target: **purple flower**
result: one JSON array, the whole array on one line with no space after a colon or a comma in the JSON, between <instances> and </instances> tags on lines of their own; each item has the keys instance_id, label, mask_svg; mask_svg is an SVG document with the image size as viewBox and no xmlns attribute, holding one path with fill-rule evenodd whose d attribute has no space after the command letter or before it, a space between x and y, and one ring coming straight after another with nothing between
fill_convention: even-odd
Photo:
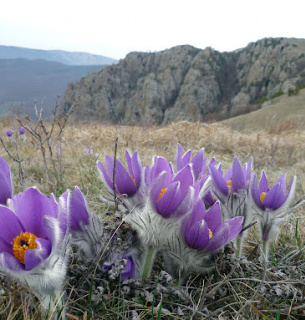
<instances>
[{"instance_id":1,"label":"purple flower","mask_svg":"<svg viewBox=\"0 0 305 320\"><path fill-rule=\"evenodd\" d=\"M171 167L165 158L155 157L155 161L149 172L150 176L149 196L150 202L154 210L164 218L168 218L173 215L178 216L186 212L189 207L192 200L191 193L188 192L190 187L194 185L194 175L190 164L186 166L175 175L171 172ZM146 178L147 176L147 170L146 171Z\"/></svg>"},{"instance_id":2,"label":"purple flower","mask_svg":"<svg viewBox=\"0 0 305 320\"><path fill-rule=\"evenodd\" d=\"M86 261L98 259L106 243L103 231L103 222L97 215L90 212L87 205L85 198L79 188L75 187L72 193L69 189L66 195L67 201L67 208L69 220L69 229L72 235L72 242L77 249L77 254L79 258Z\"/></svg>"},{"instance_id":3,"label":"purple flower","mask_svg":"<svg viewBox=\"0 0 305 320\"><path fill-rule=\"evenodd\" d=\"M183 149L181 145L177 143L176 162L176 171L180 171L181 170L189 164L192 164L192 167L194 174L195 181L197 181L201 176L206 175L207 167L206 169L207 162L207 158L204 158L204 150L203 148L198 151L191 161L191 150L188 150L183 156Z\"/></svg>"},{"instance_id":4,"label":"purple flower","mask_svg":"<svg viewBox=\"0 0 305 320\"><path fill-rule=\"evenodd\" d=\"M14 132L10 129L6 130L6 133L7 137L11 137L13 133Z\"/></svg>"},{"instance_id":5,"label":"purple flower","mask_svg":"<svg viewBox=\"0 0 305 320\"><path fill-rule=\"evenodd\" d=\"M222 223L222 214L220 208L219 202L216 202L207 212L206 210L203 201L199 200L195 206L191 215L186 225L184 232L184 237L187 244L191 248L199 250L205 253L209 253L221 248L225 244L235 238L241 231L243 217L235 217Z\"/></svg>"},{"instance_id":6,"label":"purple flower","mask_svg":"<svg viewBox=\"0 0 305 320\"><path fill-rule=\"evenodd\" d=\"M8 207L0 206L0 216L1 220L0 229L0 270L4 273L18 279L22 282L27 284L41 295L43 299L47 299L46 304L51 301L48 297L59 292L63 283L66 272L66 254L67 250L66 231L66 204L63 198L59 198L59 205L55 200L52 194L49 198L43 195L35 188L29 188L24 192L16 195L8 201Z\"/></svg>"},{"instance_id":7,"label":"purple flower","mask_svg":"<svg viewBox=\"0 0 305 320\"><path fill-rule=\"evenodd\" d=\"M288 192L286 193L285 173L282 175L273 186L269 190L269 184L265 172L262 171L261 179L258 186L256 174L254 175L251 187L251 193L253 200L255 210L259 219L259 229L263 245L263 250L265 255L265 259L268 259L268 251L269 241L278 234L280 225L285 221L288 216L298 205L297 203L294 207L288 208L294 195L296 182L296 177L292 178ZM303 203L304 202L300 202L299 205Z\"/></svg>"},{"instance_id":8,"label":"purple flower","mask_svg":"<svg viewBox=\"0 0 305 320\"><path fill-rule=\"evenodd\" d=\"M19 129L19 133L20 135L24 135L26 131L26 129L25 128L21 126Z\"/></svg>"},{"instance_id":9,"label":"purple flower","mask_svg":"<svg viewBox=\"0 0 305 320\"><path fill-rule=\"evenodd\" d=\"M251 188L251 193L253 200L258 209L265 211L267 208L274 211L282 207L287 207L289 204L294 194L295 184L297 178L293 177L290 183L290 187L286 195L286 186L285 179L286 175L284 174L278 179L274 186L269 189L268 181L266 175L264 171L262 171L261 179L258 186L257 183L257 178L255 174L254 176Z\"/></svg>"},{"instance_id":10,"label":"purple flower","mask_svg":"<svg viewBox=\"0 0 305 320\"><path fill-rule=\"evenodd\" d=\"M104 263L103 269L104 271L108 271L110 278L115 278L120 275L121 275L121 280L122 282L129 279L135 279L135 273L136 269L135 262L133 257L130 253L128 254L123 254L121 257L117 254L113 254L111 255L109 260Z\"/></svg>"},{"instance_id":11,"label":"purple flower","mask_svg":"<svg viewBox=\"0 0 305 320\"><path fill-rule=\"evenodd\" d=\"M126 169L120 161L116 159L115 170L115 183L116 191L121 195L126 195L129 197L133 196L139 189L141 184L142 172L142 168L137 150L132 156L126 149L126 158L128 169ZM106 157L106 169L100 161L96 162L101 175L101 177L105 184L108 188L111 193L113 193L113 178L114 162L114 158L108 155Z\"/></svg>"},{"instance_id":12,"label":"purple flower","mask_svg":"<svg viewBox=\"0 0 305 320\"><path fill-rule=\"evenodd\" d=\"M0 204L6 205L8 199L12 198L13 190L11 176L11 174L9 166L5 160L0 155Z\"/></svg>"}]
</instances>

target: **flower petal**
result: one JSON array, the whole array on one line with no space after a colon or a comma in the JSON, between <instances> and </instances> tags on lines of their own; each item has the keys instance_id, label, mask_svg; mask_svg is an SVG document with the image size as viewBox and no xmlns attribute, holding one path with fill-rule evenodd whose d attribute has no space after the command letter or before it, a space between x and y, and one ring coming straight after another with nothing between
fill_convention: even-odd
<instances>
[{"instance_id":1,"label":"flower petal","mask_svg":"<svg viewBox=\"0 0 305 320\"><path fill-rule=\"evenodd\" d=\"M187 192L189 187L194 184L194 177L191 165L188 165L179 171L173 180L173 182L177 182L178 181L180 182L181 196L184 197Z\"/></svg>"},{"instance_id":2,"label":"flower petal","mask_svg":"<svg viewBox=\"0 0 305 320\"><path fill-rule=\"evenodd\" d=\"M238 192L239 190L243 190L246 188L246 184L245 175L240 163L237 157L235 156L233 161L232 172L232 188L234 192Z\"/></svg>"},{"instance_id":3,"label":"flower petal","mask_svg":"<svg viewBox=\"0 0 305 320\"><path fill-rule=\"evenodd\" d=\"M35 188L29 188L24 192L14 196L12 199L14 210L25 230L25 231L33 233L36 236L40 238L46 238L47 235L42 227L42 220L45 215L52 217L57 217L57 211L54 212L54 208L52 203L49 198L42 194Z\"/></svg>"},{"instance_id":4,"label":"flower petal","mask_svg":"<svg viewBox=\"0 0 305 320\"><path fill-rule=\"evenodd\" d=\"M261 176L261 178L258 189L259 196L264 192L266 192L267 193L269 189L268 180L266 175L263 169Z\"/></svg>"},{"instance_id":5,"label":"flower petal","mask_svg":"<svg viewBox=\"0 0 305 320\"><path fill-rule=\"evenodd\" d=\"M256 206L262 210L266 209L265 208L265 207L262 203L261 199L260 198L261 193L259 193L257 185L257 177L255 173L253 176L253 179L251 185L251 195L254 202Z\"/></svg>"},{"instance_id":6,"label":"flower petal","mask_svg":"<svg viewBox=\"0 0 305 320\"><path fill-rule=\"evenodd\" d=\"M17 216L9 209L5 207L1 206L0 207L0 222L1 220L0 227L0 252L9 252L7 253L13 254L12 248L12 244L11 243L15 237L19 235L20 233L25 231Z\"/></svg>"},{"instance_id":7,"label":"flower petal","mask_svg":"<svg viewBox=\"0 0 305 320\"><path fill-rule=\"evenodd\" d=\"M5 159L0 156L0 204L6 205L8 199L12 197L12 183L10 169L8 164L5 160Z\"/></svg>"},{"instance_id":8,"label":"flower petal","mask_svg":"<svg viewBox=\"0 0 305 320\"><path fill-rule=\"evenodd\" d=\"M136 187L136 188L140 188L139 187L141 183L142 175L142 168L138 153L137 150L133 155L131 159L132 173L131 173L135 181Z\"/></svg>"},{"instance_id":9,"label":"flower petal","mask_svg":"<svg viewBox=\"0 0 305 320\"><path fill-rule=\"evenodd\" d=\"M196 222L192 224L188 224L184 233L185 239L186 242L189 247L200 250L201 249L209 242L209 229L205 220L200 220L202 221L196 221Z\"/></svg>"},{"instance_id":10,"label":"flower petal","mask_svg":"<svg viewBox=\"0 0 305 320\"><path fill-rule=\"evenodd\" d=\"M129 173L123 165L119 160L116 160L115 171L115 180L118 191L121 194L125 194L129 196L131 196L136 193L137 189L135 184L132 179Z\"/></svg>"},{"instance_id":11,"label":"flower petal","mask_svg":"<svg viewBox=\"0 0 305 320\"><path fill-rule=\"evenodd\" d=\"M285 194L283 193L283 189L281 183L276 183L268 192L266 195L263 203L266 208L271 208L269 209L275 210L282 206L285 200Z\"/></svg>"},{"instance_id":12,"label":"flower petal","mask_svg":"<svg viewBox=\"0 0 305 320\"><path fill-rule=\"evenodd\" d=\"M226 221L225 224L226 222L229 226L229 231L227 241L228 242L232 240L236 237L238 236L242 229L243 217L239 216L240 217L235 217L231 219Z\"/></svg>"},{"instance_id":13,"label":"flower petal","mask_svg":"<svg viewBox=\"0 0 305 320\"><path fill-rule=\"evenodd\" d=\"M113 182L108 175L108 174L102 162L98 161L97 162L97 166L99 170L100 176L104 184L110 188L110 191L113 191Z\"/></svg>"},{"instance_id":14,"label":"flower petal","mask_svg":"<svg viewBox=\"0 0 305 320\"><path fill-rule=\"evenodd\" d=\"M196 154L191 161L195 179L196 181L200 176L200 175L204 173L206 169L206 160L204 157L204 148L201 148Z\"/></svg>"},{"instance_id":15,"label":"flower petal","mask_svg":"<svg viewBox=\"0 0 305 320\"><path fill-rule=\"evenodd\" d=\"M222 222L222 215L219 202L216 202L209 210L204 213L204 219L207 223L208 228L213 232L215 231Z\"/></svg>"},{"instance_id":16,"label":"flower petal","mask_svg":"<svg viewBox=\"0 0 305 320\"><path fill-rule=\"evenodd\" d=\"M208 253L212 252L222 247L227 241L229 233L229 224L227 223L221 223L223 224L219 225L217 229L213 232L212 237L208 243L203 249L203 252Z\"/></svg>"},{"instance_id":17,"label":"flower petal","mask_svg":"<svg viewBox=\"0 0 305 320\"><path fill-rule=\"evenodd\" d=\"M218 169L211 165L209 165L209 170L212 181L213 184L217 192L219 192L223 195L228 195L229 191L229 189L225 179L224 178L218 170Z\"/></svg>"},{"instance_id":18,"label":"flower petal","mask_svg":"<svg viewBox=\"0 0 305 320\"><path fill-rule=\"evenodd\" d=\"M50 255L52 248L51 242L47 240L38 238L40 239L35 240L37 244L37 248L33 249L28 249L25 254L24 259L25 257L25 268L26 270L30 270L34 268L43 261Z\"/></svg>"},{"instance_id":19,"label":"flower petal","mask_svg":"<svg viewBox=\"0 0 305 320\"><path fill-rule=\"evenodd\" d=\"M0 270L5 273L11 275L16 276L20 275L21 276L24 272L24 267L15 257L10 254L6 252L2 252L4 253L0 253Z\"/></svg>"},{"instance_id":20,"label":"flower petal","mask_svg":"<svg viewBox=\"0 0 305 320\"><path fill-rule=\"evenodd\" d=\"M86 201L83 195L80 190L76 187L75 187L73 191L73 193L68 199L69 213L70 223L70 227L72 231L79 230L81 229L81 224L88 224L89 222L89 213L88 213Z\"/></svg>"},{"instance_id":21,"label":"flower petal","mask_svg":"<svg viewBox=\"0 0 305 320\"><path fill-rule=\"evenodd\" d=\"M283 193L286 194L286 183L285 178L286 180L286 174L283 174L276 182L276 183L280 183L282 187Z\"/></svg>"},{"instance_id":22,"label":"flower petal","mask_svg":"<svg viewBox=\"0 0 305 320\"><path fill-rule=\"evenodd\" d=\"M156 203L156 209L159 214L164 218L169 218L174 211L182 201L182 197L181 197L179 188L181 183L177 182L173 182L175 183L172 183L161 197Z\"/></svg>"}]
</instances>

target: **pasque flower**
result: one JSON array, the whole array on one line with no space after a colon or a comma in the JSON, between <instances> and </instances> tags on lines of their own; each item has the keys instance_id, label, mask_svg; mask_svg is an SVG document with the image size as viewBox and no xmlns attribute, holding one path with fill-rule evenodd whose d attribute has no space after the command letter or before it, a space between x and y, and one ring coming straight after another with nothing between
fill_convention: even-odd
<instances>
[{"instance_id":1,"label":"pasque flower","mask_svg":"<svg viewBox=\"0 0 305 320\"><path fill-rule=\"evenodd\" d=\"M7 129L6 132L7 137L11 137L13 133L12 129Z\"/></svg>"},{"instance_id":2,"label":"pasque flower","mask_svg":"<svg viewBox=\"0 0 305 320\"><path fill-rule=\"evenodd\" d=\"M235 156L233 161L233 165L229 168L224 176L221 169L209 164L209 170L212 181L212 189L213 195L221 202L221 209L225 220L239 216L243 216L243 228L251 222L251 211L250 184L251 176L252 158L242 167L237 157ZM241 255L242 241L246 234L245 232L242 232L236 240L237 248L237 256Z\"/></svg>"},{"instance_id":3,"label":"pasque flower","mask_svg":"<svg viewBox=\"0 0 305 320\"><path fill-rule=\"evenodd\" d=\"M0 156L0 204L6 205L7 201L7 200L11 198L13 193L13 189L11 175L10 169L8 164L5 160L5 159Z\"/></svg>"},{"instance_id":4,"label":"pasque flower","mask_svg":"<svg viewBox=\"0 0 305 320\"><path fill-rule=\"evenodd\" d=\"M187 275L190 271L201 272L207 271L214 267L212 256L211 254L213 254L227 243L235 238L241 232L243 217L235 217L227 221L223 221L222 215L219 202L217 202L208 210L206 210L203 200L198 199L190 216L183 220L181 227L182 241L173 242L169 250L175 263L177 264L184 275Z\"/></svg>"},{"instance_id":5,"label":"pasque flower","mask_svg":"<svg viewBox=\"0 0 305 320\"><path fill-rule=\"evenodd\" d=\"M283 221L285 221L289 214L292 210L289 206L294 195L296 181L296 177L292 178L288 192L286 194L286 184L285 179L286 175L284 174L277 180L273 187L269 188L269 184L265 172L262 171L261 179L258 185L256 174L254 175L251 187L251 193L255 210L259 219L259 226L265 258L268 258L268 251L269 241L279 232L279 227Z\"/></svg>"},{"instance_id":6,"label":"pasque flower","mask_svg":"<svg viewBox=\"0 0 305 320\"><path fill-rule=\"evenodd\" d=\"M24 135L26 131L26 129L25 128L21 126L20 128L19 126L19 133L20 135Z\"/></svg>"},{"instance_id":7,"label":"pasque flower","mask_svg":"<svg viewBox=\"0 0 305 320\"><path fill-rule=\"evenodd\" d=\"M8 207L0 206L0 271L15 278L28 285L40 295L44 307L48 308L53 299L58 295L61 289L65 278L67 265L67 257L66 253L68 244L66 234L67 226L66 203L64 198L60 198L57 204L52 194L49 198L43 195L35 188L29 188L25 192L15 195L12 199L8 201Z\"/></svg>"},{"instance_id":8,"label":"pasque flower","mask_svg":"<svg viewBox=\"0 0 305 320\"><path fill-rule=\"evenodd\" d=\"M99 216L89 211L86 200L84 196L78 187L75 187L73 191L68 190L66 194L67 209L69 220L69 230L72 235L71 243L77 248L77 256L79 260L87 261L99 260L100 257L107 242L104 235L103 230L104 228L103 223Z\"/></svg>"},{"instance_id":9,"label":"pasque flower","mask_svg":"<svg viewBox=\"0 0 305 320\"><path fill-rule=\"evenodd\" d=\"M111 278L115 278L120 275L121 276L121 280L122 282L128 279L135 279L136 269L136 267L134 259L132 254L130 253L124 253L120 255L116 254L111 254L105 263L104 262L103 269L104 271L108 271L110 279Z\"/></svg>"},{"instance_id":10,"label":"pasque flower","mask_svg":"<svg viewBox=\"0 0 305 320\"><path fill-rule=\"evenodd\" d=\"M129 211L135 205L137 205L141 198L142 167L137 150L132 156L127 149L125 153L127 164L128 169L126 169L122 163L118 160L114 161L114 158L106 154L106 167L99 161L97 162L97 166L99 170L101 178L111 194L115 193L113 189L115 185L116 192ZM113 183L113 174L115 178L115 183ZM113 171L115 166L115 172Z\"/></svg>"}]
</instances>

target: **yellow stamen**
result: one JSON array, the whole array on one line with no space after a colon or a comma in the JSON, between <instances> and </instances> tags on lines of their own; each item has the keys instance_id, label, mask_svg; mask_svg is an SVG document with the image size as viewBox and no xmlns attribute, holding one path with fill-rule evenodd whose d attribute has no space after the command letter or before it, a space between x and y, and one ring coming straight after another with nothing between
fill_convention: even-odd
<instances>
[{"instance_id":1,"label":"yellow stamen","mask_svg":"<svg viewBox=\"0 0 305 320\"><path fill-rule=\"evenodd\" d=\"M129 174L131 179L132 179L134 185L136 186L135 180L131 174Z\"/></svg>"},{"instance_id":2,"label":"yellow stamen","mask_svg":"<svg viewBox=\"0 0 305 320\"><path fill-rule=\"evenodd\" d=\"M232 187L232 180L227 180L226 182L229 187Z\"/></svg>"},{"instance_id":3,"label":"yellow stamen","mask_svg":"<svg viewBox=\"0 0 305 320\"><path fill-rule=\"evenodd\" d=\"M39 238L34 235L34 234L27 232L20 232L20 235L14 238L12 243L13 247L13 252L15 257L20 263L24 264L25 262L25 252L29 249L33 249L37 248L37 244L35 241L35 239Z\"/></svg>"},{"instance_id":4,"label":"yellow stamen","mask_svg":"<svg viewBox=\"0 0 305 320\"><path fill-rule=\"evenodd\" d=\"M264 201L264 200L267 194L266 192L262 192L260 196L260 199L263 205Z\"/></svg>"},{"instance_id":5,"label":"yellow stamen","mask_svg":"<svg viewBox=\"0 0 305 320\"><path fill-rule=\"evenodd\" d=\"M167 190L169 188L162 188L162 189L158 197L157 201L161 200L160 199Z\"/></svg>"},{"instance_id":6,"label":"yellow stamen","mask_svg":"<svg viewBox=\"0 0 305 320\"><path fill-rule=\"evenodd\" d=\"M211 239L213 235L212 231L209 229L208 228L209 232L209 239Z\"/></svg>"}]
</instances>

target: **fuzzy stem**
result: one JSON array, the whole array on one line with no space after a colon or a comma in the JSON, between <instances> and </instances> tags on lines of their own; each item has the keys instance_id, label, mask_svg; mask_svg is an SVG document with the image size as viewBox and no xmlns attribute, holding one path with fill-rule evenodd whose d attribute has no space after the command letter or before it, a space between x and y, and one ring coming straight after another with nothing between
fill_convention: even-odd
<instances>
[{"instance_id":1,"label":"fuzzy stem","mask_svg":"<svg viewBox=\"0 0 305 320\"><path fill-rule=\"evenodd\" d=\"M267 240L263 240L262 243L263 246L262 247L263 254L262 255L261 260L264 261L268 262L269 254L269 244Z\"/></svg>"},{"instance_id":2,"label":"fuzzy stem","mask_svg":"<svg viewBox=\"0 0 305 320\"><path fill-rule=\"evenodd\" d=\"M144 279L148 277L150 275L157 251L155 248L148 246L145 253L145 257L143 262L142 271L142 278Z\"/></svg>"},{"instance_id":3,"label":"fuzzy stem","mask_svg":"<svg viewBox=\"0 0 305 320\"><path fill-rule=\"evenodd\" d=\"M235 256L236 258L240 258L242 250L242 238L241 236L237 236L236 239L236 250L237 248Z\"/></svg>"}]
</instances>

